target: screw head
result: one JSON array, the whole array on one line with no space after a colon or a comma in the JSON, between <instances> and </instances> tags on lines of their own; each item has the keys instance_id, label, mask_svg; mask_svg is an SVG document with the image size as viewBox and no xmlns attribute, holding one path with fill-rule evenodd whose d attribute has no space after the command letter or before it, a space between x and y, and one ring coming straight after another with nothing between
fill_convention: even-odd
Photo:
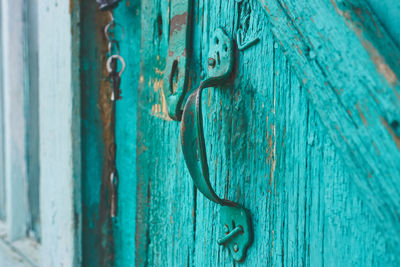
<instances>
[{"instance_id":1,"label":"screw head","mask_svg":"<svg viewBox=\"0 0 400 267\"><path fill-rule=\"evenodd\" d=\"M210 57L209 59L208 57L208 66L212 67L213 68L214 68L216 64L216 60L215 59Z\"/></svg>"},{"instance_id":2,"label":"screw head","mask_svg":"<svg viewBox=\"0 0 400 267\"><path fill-rule=\"evenodd\" d=\"M225 224L224 227L224 231L226 234L229 233L229 228L227 224Z\"/></svg>"},{"instance_id":3,"label":"screw head","mask_svg":"<svg viewBox=\"0 0 400 267\"><path fill-rule=\"evenodd\" d=\"M233 247L233 251L236 252L238 252L239 248L238 244L236 242Z\"/></svg>"}]
</instances>

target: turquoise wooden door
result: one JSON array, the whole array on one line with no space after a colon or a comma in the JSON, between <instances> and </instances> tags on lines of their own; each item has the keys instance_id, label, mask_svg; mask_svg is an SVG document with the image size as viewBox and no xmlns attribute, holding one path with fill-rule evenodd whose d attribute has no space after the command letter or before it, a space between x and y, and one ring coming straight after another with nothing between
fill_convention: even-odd
<instances>
[{"instance_id":1,"label":"turquoise wooden door","mask_svg":"<svg viewBox=\"0 0 400 267\"><path fill-rule=\"evenodd\" d=\"M354 1L323 1L316 3L297 1L218 0L214 1L194 1L191 37L193 49L189 59L189 90L195 90L207 74L210 39L217 28L223 28L234 44L234 63L231 78L217 88L209 88L204 92L202 101L204 132L211 184L219 196L236 202L249 209L255 237L241 266L396 266L400 265L398 209L399 205L399 153L396 121L399 109L398 90L399 55L398 47L365 3ZM121 45L121 53L127 62L127 70L122 83L123 99L117 106L117 124L118 166L120 178L118 222L111 226L112 234L104 232L104 215L100 214L100 226L86 225L87 232L101 230L84 238L87 247L96 242L90 238L101 233L113 236L113 248L103 245L101 249L112 251L108 263L113 262L118 266L235 266L230 250L218 245L217 241L224 234L220 224L220 207L206 198L195 188L182 154L180 122L169 119L165 96L165 80L169 41L171 1L153 0L138 2L132 0L120 5L113 16L127 29L126 38ZM99 208L89 193L84 201L89 213ZM104 256L95 256L84 244L83 260ZM97 220L87 217L89 223ZM94 37L88 33L88 40Z\"/></svg>"}]
</instances>

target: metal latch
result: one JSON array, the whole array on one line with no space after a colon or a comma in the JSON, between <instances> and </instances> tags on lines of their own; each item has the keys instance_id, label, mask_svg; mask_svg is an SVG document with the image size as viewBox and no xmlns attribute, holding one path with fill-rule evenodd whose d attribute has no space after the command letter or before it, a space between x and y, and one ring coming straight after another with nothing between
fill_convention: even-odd
<instances>
[{"instance_id":1,"label":"metal latch","mask_svg":"<svg viewBox=\"0 0 400 267\"><path fill-rule=\"evenodd\" d=\"M222 85L231 73L233 64L233 53L232 42L222 29L218 28L212 36L210 43L210 48L208 56L208 69L207 78L201 83L200 87L191 94L186 102L182 116L181 133L181 141L184 157L191 176L197 189L207 198L216 203L221 205L220 216L221 225L224 230L223 236L219 238L218 243L230 249L234 260L242 262L245 258L247 249L251 245L253 238L250 215L247 210L237 203L224 199L219 198L212 187L209 177L209 170L207 160L203 128L203 123L201 101L203 89Z\"/></svg>"},{"instance_id":2,"label":"metal latch","mask_svg":"<svg viewBox=\"0 0 400 267\"><path fill-rule=\"evenodd\" d=\"M187 91L189 81L188 70L188 58L190 58L191 52L191 32L193 0L176 0L171 1L170 12L170 24L169 39L168 52L166 64L164 83L164 92L169 115L173 120L181 120L184 97Z\"/></svg>"}]
</instances>

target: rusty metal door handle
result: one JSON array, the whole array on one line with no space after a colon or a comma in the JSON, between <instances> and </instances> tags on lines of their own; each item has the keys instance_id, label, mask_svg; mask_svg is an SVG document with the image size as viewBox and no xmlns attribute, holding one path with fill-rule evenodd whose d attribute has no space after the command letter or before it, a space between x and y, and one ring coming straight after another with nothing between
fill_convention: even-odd
<instances>
[{"instance_id":1,"label":"rusty metal door handle","mask_svg":"<svg viewBox=\"0 0 400 267\"><path fill-rule=\"evenodd\" d=\"M208 57L208 77L201 83L200 87L191 94L186 102L182 116L181 133L181 141L183 154L188 168L195 185L200 192L211 201L221 205L220 220L224 230L225 235L217 241L219 244L230 248L233 258L237 261L243 261L245 257L247 249L250 245L253 237L250 216L247 210L235 202L218 197L213 188L210 182L203 128L203 123L201 103L202 92L206 88L219 86L227 79L231 72L233 63L233 50L231 41L222 29L217 29L215 32L210 44L210 49Z\"/></svg>"}]
</instances>

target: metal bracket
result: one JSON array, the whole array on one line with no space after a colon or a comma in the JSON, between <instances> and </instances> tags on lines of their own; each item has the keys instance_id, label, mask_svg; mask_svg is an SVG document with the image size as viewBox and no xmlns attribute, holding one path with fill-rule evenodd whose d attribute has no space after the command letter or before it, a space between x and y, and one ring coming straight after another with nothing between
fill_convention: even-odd
<instances>
[{"instance_id":1,"label":"metal bracket","mask_svg":"<svg viewBox=\"0 0 400 267\"><path fill-rule=\"evenodd\" d=\"M248 213L244 208L240 207L222 206L220 210L220 222L224 230L225 234L222 238L218 239L218 244L229 248L233 257L235 261L241 262L245 259L246 253L248 248L251 244L253 240L253 235L250 217Z\"/></svg>"},{"instance_id":2,"label":"metal bracket","mask_svg":"<svg viewBox=\"0 0 400 267\"><path fill-rule=\"evenodd\" d=\"M233 64L233 47L230 39L220 27L214 33L210 41L210 48L208 56L208 77L201 83L200 87L191 94L186 102L182 117L181 132L181 139L182 149L186 163L194 183L197 188L205 197L214 202L221 205L221 223L225 230L225 236L218 240L219 244L230 248L234 260L242 262L245 258L247 249L251 244L253 237L252 229L249 215L246 210L236 203L226 199L222 199L218 197L213 188L209 179L209 171L206 152L203 128L203 122L201 104L201 100L203 89L210 87L220 86L228 78L231 73Z\"/></svg>"},{"instance_id":3,"label":"metal bracket","mask_svg":"<svg viewBox=\"0 0 400 267\"><path fill-rule=\"evenodd\" d=\"M189 81L188 70L188 59L191 53L191 36L192 12L193 0L171 0L170 13L170 23L169 42L164 81L164 91L168 112L170 117L175 120L180 120L181 118L184 98L187 91Z\"/></svg>"}]
</instances>

